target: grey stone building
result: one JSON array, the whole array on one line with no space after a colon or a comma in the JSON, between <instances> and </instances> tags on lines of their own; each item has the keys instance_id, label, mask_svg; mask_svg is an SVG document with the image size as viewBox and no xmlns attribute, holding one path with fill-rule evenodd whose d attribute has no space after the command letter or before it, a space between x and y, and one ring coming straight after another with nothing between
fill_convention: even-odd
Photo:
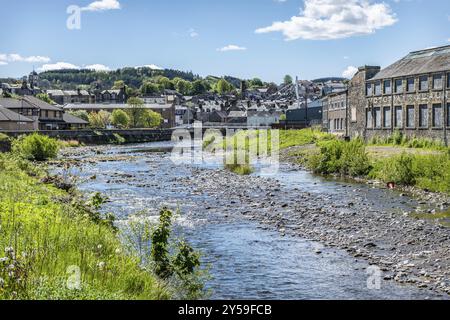
<instances>
[{"instance_id":1,"label":"grey stone building","mask_svg":"<svg viewBox=\"0 0 450 320\"><path fill-rule=\"evenodd\" d=\"M425 137L447 141L447 133L450 128L450 104L448 97L450 90L450 46L435 48L412 52L404 58L377 73L378 67L362 67L351 81L349 89L349 113L347 117L349 124L349 133L351 137L362 136L368 139L374 136L386 136L391 135L397 130L408 136Z\"/></svg>"},{"instance_id":2,"label":"grey stone building","mask_svg":"<svg viewBox=\"0 0 450 320\"><path fill-rule=\"evenodd\" d=\"M342 136L348 136L348 123L347 119L348 115L348 90L343 90L343 91L332 93L328 95L322 99L323 105L323 126L326 131L332 134Z\"/></svg>"}]
</instances>

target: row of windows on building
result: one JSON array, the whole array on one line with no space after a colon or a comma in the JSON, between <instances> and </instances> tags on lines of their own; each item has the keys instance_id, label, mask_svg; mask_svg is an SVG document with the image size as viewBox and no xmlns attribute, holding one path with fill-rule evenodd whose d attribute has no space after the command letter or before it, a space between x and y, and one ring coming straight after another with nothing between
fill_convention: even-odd
<instances>
[{"instance_id":1,"label":"row of windows on building","mask_svg":"<svg viewBox=\"0 0 450 320\"><path fill-rule=\"evenodd\" d=\"M391 80L387 80L381 81L381 80L366 84L366 96L378 96L383 94L388 95L393 93L396 94L401 94L405 92L412 93L416 92L416 77L410 77L405 80L403 79L395 79L393 84ZM450 73L447 73L447 75L442 74L438 74L431 76L432 80L431 87L434 90L444 90L444 84L446 77L446 88L450 88ZM418 91L430 91L430 76L425 75L418 77Z\"/></svg>"},{"instance_id":2,"label":"row of windows on building","mask_svg":"<svg viewBox=\"0 0 450 320\"><path fill-rule=\"evenodd\" d=\"M329 110L332 110L345 109L346 105L347 104L343 101L339 101L341 102L337 102L329 103Z\"/></svg>"},{"instance_id":3,"label":"row of windows on building","mask_svg":"<svg viewBox=\"0 0 450 320\"><path fill-rule=\"evenodd\" d=\"M343 131L345 128L344 123L345 125L345 119L343 118L337 118L330 121L331 127L331 131Z\"/></svg>"},{"instance_id":4,"label":"row of windows on building","mask_svg":"<svg viewBox=\"0 0 450 320\"><path fill-rule=\"evenodd\" d=\"M416 112L416 107L412 105L406 106L406 110L403 106L395 106L393 112L391 112L391 107L376 107L366 110L366 124L367 128L375 128L379 129L384 128L392 128L393 125L396 128L407 128L414 129L418 126L420 128L430 128L430 115L431 117L431 126L434 128L443 128L444 124L444 111L441 104L433 104L431 110L431 115L429 105L418 105L418 112ZM447 117L446 126L450 126L450 103L446 105L447 111ZM416 125L416 117L418 117L418 122Z\"/></svg>"}]
</instances>

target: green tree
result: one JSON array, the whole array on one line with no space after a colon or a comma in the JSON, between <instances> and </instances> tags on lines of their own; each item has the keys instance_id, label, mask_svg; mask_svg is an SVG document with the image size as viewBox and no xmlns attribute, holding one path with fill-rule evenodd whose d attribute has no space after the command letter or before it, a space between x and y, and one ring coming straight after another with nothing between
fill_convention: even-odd
<instances>
[{"instance_id":1,"label":"green tree","mask_svg":"<svg viewBox=\"0 0 450 320\"><path fill-rule=\"evenodd\" d=\"M183 80L182 79L178 81L177 80L175 89L180 93L183 95L189 95L192 91L193 86L192 85L189 81Z\"/></svg>"},{"instance_id":2,"label":"green tree","mask_svg":"<svg viewBox=\"0 0 450 320\"><path fill-rule=\"evenodd\" d=\"M127 128L130 123L130 118L127 113L120 109L116 109L118 110L114 110L111 116L111 124L119 128Z\"/></svg>"},{"instance_id":3,"label":"green tree","mask_svg":"<svg viewBox=\"0 0 450 320\"><path fill-rule=\"evenodd\" d=\"M291 84L293 83L293 79L290 75L286 75L284 78L284 84Z\"/></svg>"},{"instance_id":4,"label":"green tree","mask_svg":"<svg viewBox=\"0 0 450 320\"><path fill-rule=\"evenodd\" d=\"M139 98L133 97L128 99L127 103L130 107L127 111L130 121L130 125L134 128L135 128L139 127L141 119L142 118L145 111L144 106L144 101Z\"/></svg>"},{"instance_id":5,"label":"green tree","mask_svg":"<svg viewBox=\"0 0 450 320\"><path fill-rule=\"evenodd\" d=\"M87 111L85 110L77 110L75 111L69 111L70 114L81 119L86 121L89 122L89 115Z\"/></svg>"},{"instance_id":6,"label":"green tree","mask_svg":"<svg viewBox=\"0 0 450 320\"><path fill-rule=\"evenodd\" d=\"M41 93L36 95L36 98L40 99L40 100L45 102L49 104L56 104L48 95L44 93Z\"/></svg>"},{"instance_id":7,"label":"green tree","mask_svg":"<svg viewBox=\"0 0 450 320\"><path fill-rule=\"evenodd\" d=\"M170 80L169 78L165 77L158 77L157 82L157 83L160 87L160 88L164 90L165 89L174 89L173 84Z\"/></svg>"},{"instance_id":8,"label":"green tree","mask_svg":"<svg viewBox=\"0 0 450 320\"><path fill-rule=\"evenodd\" d=\"M120 89L128 86L125 85L125 82L122 80L118 80L114 82L113 89Z\"/></svg>"},{"instance_id":9,"label":"green tree","mask_svg":"<svg viewBox=\"0 0 450 320\"><path fill-rule=\"evenodd\" d=\"M150 96L161 93L160 92L160 89L158 85L152 82L148 81L144 83L143 84L140 89L142 95L146 96Z\"/></svg>"},{"instance_id":10,"label":"green tree","mask_svg":"<svg viewBox=\"0 0 450 320\"><path fill-rule=\"evenodd\" d=\"M233 85L228 82L224 79L220 79L216 84L215 87L215 91L220 94L227 94L233 92L234 88L235 89Z\"/></svg>"},{"instance_id":11,"label":"green tree","mask_svg":"<svg viewBox=\"0 0 450 320\"><path fill-rule=\"evenodd\" d=\"M257 78L255 78L251 80L251 86L254 87L262 87L264 85L261 79Z\"/></svg>"},{"instance_id":12,"label":"green tree","mask_svg":"<svg viewBox=\"0 0 450 320\"><path fill-rule=\"evenodd\" d=\"M162 116L158 113L147 109L146 111L145 109L141 116L139 122L140 127L147 128L156 128L160 126L163 120Z\"/></svg>"},{"instance_id":13,"label":"green tree","mask_svg":"<svg viewBox=\"0 0 450 320\"><path fill-rule=\"evenodd\" d=\"M111 113L110 113L106 111L102 110L97 113L98 112L96 112L89 114L89 122L91 127L93 128L100 129L104 129L109 125L111 124Z\"/></svg>"},{"instance_id":14,"label":"green tree","mask_svg":"<svg viewBox=\"0 0 450 320\"><path fill-rule=\"evenodd\" d=\"M209 85L206 81L201 80L197 80L192 83L192 90L191 94L194 95L200 95L205 93L210 90L210 86Z\"/></svg>"}]
</instances>

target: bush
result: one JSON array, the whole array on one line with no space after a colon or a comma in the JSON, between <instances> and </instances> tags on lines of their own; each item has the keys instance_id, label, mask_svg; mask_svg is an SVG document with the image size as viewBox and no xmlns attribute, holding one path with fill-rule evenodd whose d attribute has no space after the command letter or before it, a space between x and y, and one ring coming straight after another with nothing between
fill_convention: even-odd
<instances>
[{"instance_id":1,"label":"bush","mask_svg":"<svg viewBox=\"0 0 450 320\"><path fill-rule=\"evenodd\" d=\"M392 182L403 185L415 185L416 179L413 170L414 156L406 153L404 153L399 156L394 157L381 160L377 162L373 170L370 174L370 177L380 179L385 182Z\"/></svg>"},{"instance_id":2,"label":"bush","mask_svg":"<svg viewBox=\"0 0 450 320\"><path fill-rule=\"evenodd\" d=\"M129 126L130 122L130 118L126 112L122 110L119 109L115 110L114 110L111 116L111 124L118 128L126 128Z\"/></svg>"},{"instance_id":3,"label":"bush","mask_svg":"<svg viewBox=\"0 0 450 320\"><path fill-rule=\"evenodd\" d=\"M13 141L12 148L13 152L28 160L39 161L44 161L49 159L56 158L59 150L59 142L56 140L40 134L36 133L27 136L23 136Z\"/></svg>"},{"instance_id":4,"label":"bush","mask_svg":"<svg viewBox=\"0 0 450 320\"><path fill-rule=\"evenodd\" d=\"M367 175L371 168L369 159L368 158L363 141L359 139L357 139L347 142L336 140L326 141L319 143L320 151L310 156L308 163L308 165L315 173L328 174L338 173L342 175L357 176L363 176Z\"/></svg>"}]
</instances>

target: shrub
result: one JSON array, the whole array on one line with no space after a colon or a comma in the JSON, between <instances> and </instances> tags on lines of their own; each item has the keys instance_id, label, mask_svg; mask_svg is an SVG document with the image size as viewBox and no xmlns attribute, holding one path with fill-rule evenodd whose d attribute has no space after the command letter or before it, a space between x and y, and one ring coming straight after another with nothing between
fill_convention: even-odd
<instances>
[{"instance_id":1,"label":"shrub","mask_svg":"<svg viewBox=\"0 0 450 320\"><path fill-rule=\"evenodd\" d=\"M369 172L371 168L367 153L366 152L364 142L358 138L349 142L337 140L326 141L319 143L320 151L311 155L308 162L308 166L316 173L325 174L329 174L338 173L342 175L357 176L365 176Z\"/></svg>"},{"instance_id":2,"label":"shrub","mask_svg":"<svg viewBox=\"0 0 450 320\"><path fill-rule=\"evenodd\" d=\"M380 179L385 182L394 182L398 184L405 185L415 185L416 179L413 170L414 156L406 153L402 153L401 155L394 157L381 160L377 162L373 170L370 174L370 177Z\"/></svg>"},{"instance_id":3,"label":"shrub","mask_svg":"<svg viewBox=\"0 0 450 320\"><path fill-rule=\"evenodd\" d=\"M44 161L49 159L56 158L59 150L59 142L56 140L40 134L36 133L27 136L23 136L13 141L12 148L13 152L28 160L40 161Z\"/></svg>"},{"instance_id":4,"label":"shrub","mask_svg":"<svg viewBox=\"0 0 450 320\"><path fill-rule=\"evenodd\" d=\"M126 128L129 126L130 122L130 118L126 112L122 110L118 109L116 110L114 110L111 116L111 122L115 127L122 128Z\"/></svg>"}]
</instances>

